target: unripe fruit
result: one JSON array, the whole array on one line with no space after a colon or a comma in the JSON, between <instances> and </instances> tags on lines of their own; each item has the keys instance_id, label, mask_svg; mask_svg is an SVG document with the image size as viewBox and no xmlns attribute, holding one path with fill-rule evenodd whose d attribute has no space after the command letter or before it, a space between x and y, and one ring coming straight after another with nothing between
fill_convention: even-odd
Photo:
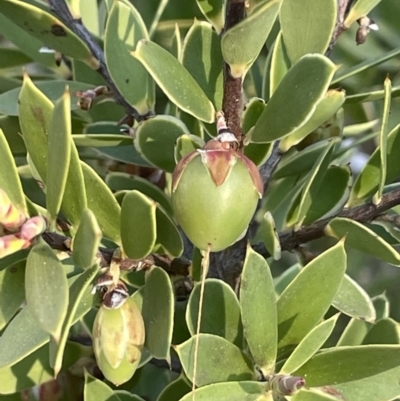
<instances>
[{"instance_id":1,"label":"unripe fruit","mask_svg":"<svg viewBox=\"0 0 400 401\"><path fill-rule=\"evenodd\" d=\"M102 372L107 379L117 386L126 382L132 377L140 361L141 353L144 344L145 336L144 322L139 309L131 297L121 296L121 288L117 288L107 293L105 299L96 316L93 328L93 348L97 363ZM119 302L115 302L116 298Z\"/></svg>"},{"instance_id":2,"label":"unripe fruit","mask_svg":"<svg viewBox=\"0 0 400 401\"><path fill-rule=\"evenodd\" d=\"M180 225L193 244L200 249L215 252L223 250L238 240L245 232L254 214L259 199L263 190L263 183L257 168L251 160L231 147L236 140L229 137L230 134L224 134L207 143L203 149L194 151L182 159L175 168L172 183L172 203L175 215Z\"/></svg>"}]
</instances>

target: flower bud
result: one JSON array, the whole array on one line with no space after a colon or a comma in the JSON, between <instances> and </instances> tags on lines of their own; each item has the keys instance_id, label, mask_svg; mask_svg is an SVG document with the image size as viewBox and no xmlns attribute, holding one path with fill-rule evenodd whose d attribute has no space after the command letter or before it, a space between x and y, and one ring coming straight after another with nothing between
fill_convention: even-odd
<instances>
[{"instance_id":1,"label":"flower bud","mask_svg":"<svg viewBox=\"0 0 400 401\"><path fill-rule=\"evenodd\" d=\"M127 296L122 295L122 289L117 287L106 294L105 299L98 312L93 325L93 347L95 356L99 367L106 378L117 386L126 382L132 377L140 361L141 353L144 344L145 336L144 322L139 309L132 298Z\"/></svg>"},{"instance_id":2,"label":"flower bud","mask_svg":"<svg viewBox=\"0 0 400 401\"><path fill-rule=\"evenodd\" d=\"M236 141L234 137L230 139L231 134L223 134L208 142L204 147L189 154L180 161L174 171L172 183L172 203L177 220L188 237L196 247L202 250L220 251L226 248L238 240L244 235L254 213L259 199L263 190L263 183L257 168L252 161L242 154L232 148L232 143Z\"/></svg>"},{"instance_id":3,"label":"flower bud","mask_svg":"<svg viewBox=\"0 0 400 401\"><path fill-rule=\"evenodd\" d=\"M4 257L14 253L29 246L30 246L30 241L29 241L25 239L19 238L19 236L12 234L11 234L1 237L0 238L0 259Z\"/></svg>"},{"instance_id":4,"label":"flower bud","mask_svg":"<svg viewBox=\"0 0 400 401\"><path fill-rule=\"evenodd\" d=\"M4 190L0 189L0 224L8 230L14 230L20 227L25 220L26 219L23 213L18 210L11 202L8 196Z\"/></svg>"},{"instance_id":5,"label":"flower bud","mask_svg":"<svg viewBox=\"0 0 400 401\"><path fill-rule=\"evenodd\" d=\"M37 236L43 233L47 228L47 223L44 217L40 216L37 216L30 218L24 223L23 224L20 231L20 237L27 240L31 240Z\"/></svg>"}]
</instances>

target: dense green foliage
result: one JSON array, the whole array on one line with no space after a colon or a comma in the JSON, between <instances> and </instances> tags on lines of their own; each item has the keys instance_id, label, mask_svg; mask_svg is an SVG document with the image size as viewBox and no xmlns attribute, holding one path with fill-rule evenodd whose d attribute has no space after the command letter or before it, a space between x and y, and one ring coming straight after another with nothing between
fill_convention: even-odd
<instances>
[{"instance_id":1,"label":"dense green foliage","mask_svg":"<svg viewBox=\"0 0 400 401\"><path fill-rule=\"evenodd\" d=\"M400 297L398 293L400 229L400 126L398 72L400 3L396 0L250 0L246 2L225 0L0 0L0 400L169 401L268 401L284 399L296 401L387 401L400 398ZM221 109L235 138L229 143L217 135L222 125ZM211 142L221 147L214 155ZM208 270L213 278L200 279Z\"/></svg>"}]
</instances>

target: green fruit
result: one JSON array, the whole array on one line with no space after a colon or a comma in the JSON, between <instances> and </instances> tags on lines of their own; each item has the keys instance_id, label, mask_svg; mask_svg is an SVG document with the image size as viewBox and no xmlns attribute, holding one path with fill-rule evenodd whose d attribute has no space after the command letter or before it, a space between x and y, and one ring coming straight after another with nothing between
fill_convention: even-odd
<instances>
[{"instance_id":1,"label":"green fruit","mask_svg":"<svg viewBox=\"0 0 400 401\"><path fill-rule=\"evenodd\" d=\"M258 201L262 194L263 186L259 172L253 162L241 153L226 146L217 140L212 140L206 144L204 149L194 151L181 160L174 171L172 187L172 203L175 215L183 230L195 246L202 250L209 249L213 252L221 251L237 241L246 231L255 211Z\"/></svg>"},{"instance_id":2,"label":"green fruit","mask_svg":"<svg viewBox=\"0 0 400 401\"><path fill-rule=\"evenodd\" d=\"M117 386L126 382L132 377L139 363L145 338L144 322L139 309L132 298L129 297L114 308L109 308L103 304L100 308L96 316L93 327L93 347L95 356L99 367L106 378Z\"/></svg>"}]
</instances>

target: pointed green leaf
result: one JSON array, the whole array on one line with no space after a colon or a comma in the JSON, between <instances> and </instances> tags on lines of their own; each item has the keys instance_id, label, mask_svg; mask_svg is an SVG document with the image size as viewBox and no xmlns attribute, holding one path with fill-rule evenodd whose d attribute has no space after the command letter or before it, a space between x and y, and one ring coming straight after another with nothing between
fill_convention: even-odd
<instances>
[{"instance_id":1,"label":"pointed green leaf","mask_svg":"<svg viewBox=\"0 0 400 401\"><path fill-rule=\"evenodd\" d=\"M259 54L270 32L275 21L280 6L281 0L271 0L261 5L255 9L253 13L233 27L227 30L222 36L221 43L222 52L225 62L229 64L231 74L236 78L242 77L249 69Z\"/></svg>"},{"instance_id":2,"label":"pointed green leaf","mask_svg":"<svg viewBox=\"0 0 400 401\"><path fill-rule=\"evenodd\" d=\"M374 322L376 318L376 315L374 307L370 298L363 288L355 281L345 274L344 278L340 287L332 303L335 308L341 312L351 317L361 319L368 322Z\"/></svg>"},{"instance_id":3,"label":"pointed green leaf","mask_svg":"<svg viewBox=\"0 0 400 401\"><path fill-rule=\"evenodd\" d=\"M215 279L207 279L204 284L204 298L202 306L202 315L200 327L200 332L212 334L222 337L233 343L241 348L243 341L243 328L241 323L239 302L231 287L222 281ZM193 336L196 332L198 318L200 295L200 283L197 283L191 293L186 311L186 322L191 335Z\"/></svg>"},{"instance_id":4,"label":"pointed green leaf","mask_svg":"<svg viewBox=\"0 0 400 401\"><path fill-rule=\"evenodd\" d=\"M147 30L140 15L133 5L127 1L114 1L113 6L108 17L105 33L105 57L110 74L117 87L126 100L143 115L148 113L154 105L155 90L154 83L146 70L140 62L132 57L129 53L134 50L139 40L148 38Z\"/></svg>"},{"instance_id":5,"label":"pointed green leaf","mask_svg":"<svg viewBox=\"0 0 400 401\"><path fill-rule=\"evenodd\" d=\"M287 374L289 375L298 369L314 355L326 341L332 332L336 323L339 314L337 314L322 322L311 330L298 345L284 364L280 371L280 374Z\"/></svg>"},{"instance_id":6,"label":"pointed green leaf","mask_svg":"<svg viewBox=\"0 0 400 401\"><path fill-rule=\"evenodd\" d=\"M114 390L109 387L106 383L93 377L85 369L85 376L84 399L86 401L120 401L118 396L114 394Z\"/></svg>"},{"instance_id":7,"label":"pointed green leaf","mask_svg":"<svg viewBox=\"0 0 400 401\"><path fill-rule=\"evenodd\" d=\"M199 137L195 135L187 134L183 134L183 135L176 139L175 151L174 154L176 163L178 163L183 157L192 152L203 147L205 142Z\"/></svg>"},{"instance_id":8,"label":"pointed green leaf","mask_svg":"<svg viewBox=\"0 0 400 401\"><path fill-rule=\"evenodd\" d=\"M121 233L123 249L129 258L134 259L141 259L149 255L155 245L156 237L156 203L137 190L133 190L125 195L122 203L121 214Z\"/></svg>"},{"instance_id":9,"label":"pointed green leaf","mask_svg":"<svg viewBox=\"0 0 400 401\"><path fill-rule=\"evenodd\" d=\"M352 318L348 323L338 341L337 345L338 347L345 346L352 346L361 345L366 335L370 329L371 324L359 319Z\"/></svg>"},{"instance_id":10,"label":"pointed green leaf","mask_svg":"<svg viewBox=\"0 0 400 401\"><path fill-rule=\"evenodd\" d=\"M255 362L262 370L265 375L273 373L277 350L277 314L276 299L271 272L266 260L260 255L255 252L248 246L242 274L240 293L240 301L245 338Z\"/></svg>"},{"instance_id":11,"label":"pointed green leaf","mask_svg":"<svg viewBox=\"0 0 400 401\"><path fill-rule=\"evenodd\" d=\"M346 97L345 104L349 104L361 102L369 102L383 99L384 97L384 90L378 90L374 91L370 91L362 93L358 93L353 95L350 95ZM400 86L396 86L392 88L391 94L392 98L399 97L400 95ZM373 121L369 121L363 124L373 124L374 119Z\"/></svg>"},{"instance_id":12,"label":"pointed green leaf","mask_svg":"<svg viewBox=\"0 0 400 401\"><path fill-rule=\"evenodd\" d=\"M195 392L195 400L200 401L262 401L262 396L265 392L265 384L254 381L246 381L242 382L228 382L216 383L196 389ZM193 401L193 394L189 393L179 401Z\"/></svg>"},{"instance_id":13,"label":"pointed green leaf","mask_svg":"<svg viewBox=\"0 0 400 401\"><path fill-rule=\"evenodd\" d=\"M121 146L128 146L132 144L132 138L128 136L124 135L112 134L75 134L71 136L76 146L83 147L98 147Z\"/></svg>"},{"instance_id":14,"label":"pointed green leaf","mask_svg":"<svg viewBox=\"0 0 400 401\"><path fill-rule=\"evenodd\" d=\"M400 346L388 345L360 346L332 348L314 356L309 361L293 374L306 377L307 385L311 387L331 385L344 399L354 401L388 401L397 397L400 393L399 389L398 378L400 374L400 366L398 362L400 358Z\"/></svg>"},{"instance_id":15,"label":"pointed green leaf","mask_svg":"<svg viewBox=\"0 0 400 401\"><path fill-rule=\"evenodd\" d=\"M80 304L84 296L96 275L99 270L99 265L94 265L89 268L83 273L74 277L74 281L69 288L69 301L65 320L63 324L59 343L58 344L51 340L50 343L50 363L54 370L55 375L56 377L61 369L64 353L71 327L73 323Z\"/></svg>"},{"instance_id":16,"label":"pointed green leaf","mask_svg":"<svg viewBox=\"0 0 400 401\"><path fill-rule=\"evenodd\" d=\"M252 134L251 140L254 142L268 142L281 138L290 134L306 123L312 116L318 104L324 97L329 85L335 69L335 65L324 56L317 54L303 56L287 73L274 93L257 123Z\"/></svg>"},{"instance_id":17,"label":"pointed green leaf","mask_svg":"<svg viewBox=\"0 0 400 401\"><path fill-rule=\"evenodd\" d=\"M19 178L15 162L6 138L2 130L0 128L0 188L5 191L13 205L26 215L27 213L27 208L21 182Z\"/></svg>"},{"instance_id":18,"label":"pointed green leaf","mask_svg":"<svg viewBox=\"0 0 400 401\"><path fill-rule=\"evenodd\" d=\"M133 175L128 174L120 172L109 172L105 178L105 181L112 191L131 190L137 190L141 192L145 195L151 198L160 204L165 210L168 214L172 215L173 213L171 204L169 199L165 194L159 187L152 183L148 180L139 176Z\"/></svg>"},{"instance_id":19,"label":"pointed green leaf","mask_svg":"<svg viewBox=\"0 0 400 401\"><path fill-rule=\"evenodd\" d=\"M79 109L78 98L75 93L79 91L84 91L89 89L93 89L93 85L86 84L86 83L62 80L58 80L56 81L41 81L35 82L35 86L48 98L53 101L57 100L63 95L66 85L68 85L71 93L71 110ZM18 88L13 89L0 95L0 113L10 116L19 116L19 104L18 100L22 89L19 84Z\"/></svg>"},{"instance_id":20,"label":"pointed green leaf","mask_svg":"<svg viewBox=\"0 0 400 401\"><path fill-rule=\"evenodd\" d=\"M142 39L138 44L135 52L130 53L142 63L169 99L181 109L201 120L210 123L214 121L214 107L199 85L186 69L179 63L179 61L168 52L155 43Z\"/></svg>"},{"instance_id":21,"label":"pointed green leaf","mask_svg":"<svg viewBox=\"0 0 400 401\"><path fill-rule=\"evenodd\" d=\"M220 39L218 35L208 23L195 20L185 37L182 50L182 64L193 77L213 104L217 110L222 109L223 85L223 76L222 72L223 60L221 50Z\"/></svg>"},{"instance_id":22,"label":"pointed green leaf","mask_svg":"<svg viewBox=\"0 0 400 401\"><path fill-rule=\"evenodd\" d=\"M16 313L25 299L25 290L24 286L25 272L25 261L20 261L9 265L9 266L4 269L0 270L0 287L8 290L0 291L0 329L1 331Z\"/></svg>"},{"instance_id":23,"label":"pointed green leaf","mask_svg":"<svg viewBox=\"0 0 400 401\"><path fill-rule=\"evenodd\" d=\"M339 212L347 201L349 197L352 180L352 176L350 168L348 165L340 166L331 165L327 170L319 189L315 197L312 201L310 208L303 223L305 224L309 224L314 221L330 216L334 215ZM325 190L329 187L329 191Z\"/></svg>"},{"instance_id":24,"label":"pointed green leaf","mask_svg":"<svg viewBox=\"0 0 400 401\"><path fill-rule=\"evenodd\" d=\"M120 216L121 210L117 201L111 191L94 169L87 164L81 161L80 165L83 173L87 197L87 203L90 207L90 210L93 212L102 231L104 236L119 244L120 240Z\"/></svg>"},{"instance_id":25,"label":"pointed green leaf","mask_svg":"<svg viewBox=\"0 0 400 401\"><path fill-rule=\"evenodd\" d=\"M174 295L170 278L164 270L158 267L154 267L147 276L144 292L142 311L145 327L146 336L145 345L154 358L167 360L170 364L170 350L173 328L174 304Z\"/></svg>"},{"instance_id":26,"label":"pointed green leaf","mask_svg":"<svg viewBox=\"0 0 400 401\"><path fill-rule=\"evenodd\" d=\"M385 92L383 109L382 122L379 139L380 168L380 173L378 190L376 194L374 195L373 200L374 204L379 204L381 200L386 180L387 170L387 152L388 148L387 144L388 140L388 131L389 115L391 111L391 80L387 77L384 83L384 92Z\"/></svg>"},{"instance_id":27,"label":"pointed green leaf","mask_svg":"<svg viewBox=\"0 0 400 401\"><path fill-rule=\"evenodd\" d=\"M324 54L328 48L334 29L337 17L337 0L332 0L315 2L314 0L303 0L300 2L296 0L284 0L280 9L280 21L284 43L288 54L292 63L293 64L304 55L308 53L317 53Z\"/></svg>"},{"instance_id":28,"label":"pointed green leaf","mask_svg":"<svg viewBox=\"0 0 400 401\"><path fill-rule=\"evenodd\" d=\"M337 142L336 140L332 139L328 147L320 154L308 176L299 198L299 203L294 205L288 216L287 222L287 226L294 225L297 230L302 224L311 206L313 199L315 199L318 193L329 165L332 159L332 155L334 147Z\"/></svg>"},{"instance_id":29,"label":"pointed green leaf","mask_svg":"<svg viewBox=\"0 0 400 401\"><path fill-rule=\"evenodd\" d=\"M373 8L380 3L381 0L358 0L350 10L344 22L345 27L350 27L355 21L364 16L368 15Z\"/></svg>"},{"instance_id":30,"label":"pointed green leaf","mask_svg":"<svg viewBox=\"0 0 400 401\"><path fill-rule=\"evenodd\" d=\"M283 351L299 343L307 334L322 318L328 309L337 292L340 287L346 267L346 256L343 242L341 241L333 247L324 252L304 267L296 277L283 292L278 300L278 319L279 347ZM312 294L313 302L310 302L310 294Z\"/></svg>"},{"instance_id":31,"label":"pointed green leaf","mask_svg":"<svg viewBox=\"0 0 400 401\"><path fill-rule=\"evenodd\" d=\"M160 168L169 172L173 172L176 164L174 154L176 139L185 134L190 134L185 125L178 119L172 116L160 115L141 122L136 131L135 141L134 139L135 146L141 155L152 164Z\"/></svg>"},{"instance_id":32,"label":"pointed green leaf","mask_svg":"<svg viewBox=\"0 0 400 401\"><path fill-rule=\"evenodd\" d=\"M85 209L82 216L77 232L73 240L73 262L85 269L90 267L94 264L96 256L99 251L98 249L102 235L102 233L95 216L90 209Z\"/></svg>"},{"instance_id":33,"label":"pointed green leaf","mask_svg":"<svg viewBox=\"0 0 400 401\"><path fill-rule=\"evenodd\" d=\"M349 201L347 207L353 207L359 205L366 199L374 194L377 190L379 186L380 174L380 149L378 148L373 153L362 171L357 178L351 192ZM388 184L398 177L400 173L400 165L398 161L400 158L400 125L397 125L389 134L387 140L387 170L385 183Z\"/></svg>"},{"instance_id":34,"label":"pointed green leaf","mask_svg":"<svg viewBox=\"0 0 400 401\"><path fill-rule=\"evenodd\" d=\"M67 87L64 94L55 104L48 132L47 165L46 178L46 206L53 224L54 224L60 209L67 180L70 163L71 153L70 137L71 135L70 98L69 91Z\"/></svg>"},{"instance_id":35,"label":"pointed green leaf","mask_svg":"<svg viewBox=\"0 0 400 401\"><path fill-rule=\"evenodd\" d=\"M244 353L237 347L225 339L221 337L209 334L199 334L199 346L197 356L197 371L195 381L197 386L200 387L213 383L228 381L233 381L250 380L254 379L254 373L253 368ZM184 371L189 380L193 381L193 370L195 346L197 335L191 338L184 343L179 345L175 348L181 362Z\"/></svg>"},{"instance_id":36,"label":"pointed green leaf","mask_svg":"<svg viewBox=\"0 0 400 401\"><path fill-rule=\"evenodd\" d=\"M399 323L394 320L390 318L383 318L376 323L369 331L363 340L363 344L400 344L400 327Z\"/></svg>"},{"instance_id":37,"label":"pointed green leaf","mask_svg":"<svg viewBox=\"0 0 400 401\"><path fill-rule=\"evenodd\" d=\"M183 242L181 236L177 227L171 218L161 206L157 204L156 215L156 226L157 234L156 243L161 245L169 256L176 258L182 255L183 249Z\"/></svg>"},{"instance_id":38,"label":"pointed green leaf","mask_svg":"<svg viewBox=\"0 0 400 401\"><path fill-rule=\"evenodd\" d=\"M314 112L310 119L302 126L291 134L282 139L279 147L284 153L291 147L302 141L306 136L314 131L333 116L343 104L345 100L345 92L341 90L329 90L318 104L317 104Z\"/></svg>"},{"instance_id":39,"label":"pointed green leaf","mask_svg":"<svg viewBox=\"0 0 400 401\"><path fill-rule=\"evenodd\" d=\"M82 60L96 69L98 66L98 62L91 53L85 43L59 20L49 13L28 3L15 0L4 0L2 3L1 12L21 28L40 41L49 48L54 49L68 56Z\"/></svg>"},{"instance_id":40,"label":"pointed green leaf","mask_svg":"<svg viewBox=\"0 0 400 401\"><path fill-rule=\"evenodd\" d=\"M274 47L272 51L271 65L270 67L269 78L270 84L269 97L272 97L273 94L279 86L280 83L290 68L291 67L291 63L287 54L286 48L283 40L282 31L280 31L275 41Z\"/></svg>"},{"instance_id":41,"label":"pointed green leaf","mask_svg":"<svg viewBox=\"0 0 400 401\"><path fill-rule=\"evenodd\" d=\"M24 80L19 99L20 123L22 133L27 149L35 167L40 175L41 179L45 182L47 175L47 164L48 134L51 124L54 107L50 100L41 92L35 87L29 77L25 75ZM70 139L71 152L69 169L62 205L62 210L73 225L78 223L82 212L86 207L85 183L84 183L77 150Z\"/></svg>"},{"instance_id":42,"label":"pointed green leaf","mask_svg":"<svg viewBox=\"0 0 400 401\"><path fill-rule=\"evenodd\" d=\"M42 241L33 247L28 256L26 267L26 278L25 283L27 303L40 326L49 333L58 341L61 333L61 329L67 312L68 298L68 285L63 266L48 244Z\"/></svg>"},{"instance_id":43,"label":"pointed green leaf","mask_svg":"<svg viewBox=\"0 0 400 401\"><path fill-rule=\"evenodd\" d=\"M360 223L350 219L344 218L335 218L326 226L325 231L326 235L335 237L336 238L341 238L346 237L346 245L347 245L367 254L383 260L391 264L398 266L400 265L400 255L395 249L370 229Z\"/></svg>"},{"instance_id":44,"label":"pointed green leaf","mask_svg":"<svg viewBox=\"0 0 400 401\"><path fill-rule=\"evenodd\" d=\"M206 18L214 27L217 33L220 34L224 26L225 6L225 1L219 0L195 0L198 6Z\"/></svg>"}]
</instances>

